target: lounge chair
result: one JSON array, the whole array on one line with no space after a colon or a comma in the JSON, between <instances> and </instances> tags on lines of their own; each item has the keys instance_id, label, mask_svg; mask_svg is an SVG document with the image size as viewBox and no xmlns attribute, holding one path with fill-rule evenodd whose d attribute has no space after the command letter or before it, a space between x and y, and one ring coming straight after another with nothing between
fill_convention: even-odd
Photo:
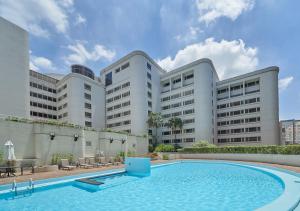
<instances>
[{"instance_id":1,"label":"lounge chair","mask_svg":"<svg viewBox=\"0 0 300 211\"><path fill-rule=\"evenodd\" d=\"M70 165L68 159L61 159L61 169L64 169L71 170L75 168L77 167L73 165Z\"/></svg>"},{"instance_id":2,"label":"lounge chair","mask_svg":"<svg viewBox=\"0 0 300 211\"><path fill-rule=\"evenodd\" d=\"M93 168L94 166L90 164L88 164L86 163L84 158L79 158L78 161L79 167L89 168Z\"/></svg>"},{"instance_id":3,"label":"lounge chair","mask_svg":"<svg viewBox=\"0 0 300 211\"><path fill-rule=\"evenodd\" d=\"M104 166L104 164L97 162L95 162L95 158L89 158L89 164L94 166L95 167L99 167Z\"/></svg>"},{"instance_id":4,"label":"lounge chair","mask_svg":"<svg viewBox=\"0 0 300 211\"><path fill-rule=\"evenodd\" d=\"M105 157L100 157L100 163L104 165L104 166L108 166L113 164L109 162L107 162Z\"/></svg>"},{"instance_id":5,"label":"lounge chair","mask_svg":"<svg viewBox=\"0 0 300 211\"><path fill-rule=\"evenodd\" d=\"M119 165L120 163L116 158L112 157L110 157L110 162L114 165Z\"/></svg>"}]
</instances>

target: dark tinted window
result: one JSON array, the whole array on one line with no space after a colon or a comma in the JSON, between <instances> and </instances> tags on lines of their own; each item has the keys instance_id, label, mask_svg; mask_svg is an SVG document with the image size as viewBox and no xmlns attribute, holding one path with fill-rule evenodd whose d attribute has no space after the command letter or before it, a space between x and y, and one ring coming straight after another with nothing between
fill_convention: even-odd
<instances>
[{"instance_id":1,"label":"dark tinted window","mask_svg":"<svg viewBox=\"0 0 300 211\"><path fill-rule=\"evenodd\" d=\"M105 79L105 85L108 86L112 84L112 72L109 72L111 73L106 74Z\"/></svg>"}]
</instances>

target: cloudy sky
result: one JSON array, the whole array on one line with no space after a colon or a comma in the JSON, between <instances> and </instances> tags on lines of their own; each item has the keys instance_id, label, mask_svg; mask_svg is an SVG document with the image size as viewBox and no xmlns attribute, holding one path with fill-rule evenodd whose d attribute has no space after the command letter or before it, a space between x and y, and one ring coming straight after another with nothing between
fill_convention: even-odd
<instances>
[{"instance_id":1,"label":"cloudy sky","mask_svg":"<svg viewBox=\"0 0 300 211\"><path fill-rule=\"evenodd\" d=\"M221 79L233 76L269 66L280 66L279 78L280 100L280 119L296 118L300 119L300 67L300 42L300 15L299 10L300 2L289 0L176 0L169 1L163 0L87 0L83 1L75 0L62 0L58 1L50 0L15 0L11 1L0 0L0 16L4 17L29 31L30 35L30 64L32 68L41 72L47 72L68 73L70 64L75 63L85 64L92 69L98 76L100 70L107 65L134 50L143 50L158 62L163 68L170 70L200 58L206 57L212 59Z\"/></svg>"}]
</instances>

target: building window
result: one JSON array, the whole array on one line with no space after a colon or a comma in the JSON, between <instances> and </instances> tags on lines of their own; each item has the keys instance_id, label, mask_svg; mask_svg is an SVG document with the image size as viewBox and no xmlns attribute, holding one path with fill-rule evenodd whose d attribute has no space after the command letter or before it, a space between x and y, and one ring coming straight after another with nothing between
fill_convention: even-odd
<instances>
[{"instance_id":1,"label":"building window","mask_svg":"<svg viewBox=\"0 0 300 211\"><path fill-rule=\"evenodd\" d=\"M93 115L89 112L85 112L85 117L87 118L91 118L92 116Z\"/></svg>"},{"instance_id":2,"label":"building window","mask_svg":"<svg viewBox=\"0 0 300 211\"><path fill-rule=\"evenodd\" d=\"M125 107L130 105L130 101L127 101L127 102L122 103L122 107ZM121 104L120 104L121 105ZM121 106L120 106L121 107Z\"/></svg>"},{"instance_id":3,"label":"building window","mask_svg":"<svg viewBox=\"0 0 300 211\"><path fill-rule=\"evenodd\" d=\"M152 89L152 84L149 82L147 82L147 85L149 89Z\"/></svg>"},{"instance_id":4,"label":"building window","mask_svg":"<svg viewBox=\"0 0 300 211\"><path fill-rule=\"evenodd\" d=\"M86 99L91 100L91 95L86 93L84 93L85 100Z\"/></svg>"},{"instance_id":5,"label":"building window","mask_svg":"<svg viewBox=\"0 0 300 211\"><path fill-rule=\"evenodd\" d=\"M147 93L149 98L152 98L152 93L148 91Z\"/></svg>"},{"instance_id":6,"label":"building window","mask_svg":"<svg viewBox=\"0 0 300 211\"><path fill-rule=\"evenodd\" d=\"M147 77L150 81L151 79L151 75L148 71L147 73Z\"/></svg>"},{"instance_id":7,"label":"building window","mask_svg":"<svg viewBox=\"0 0 300 211\"><path fill-rule=\"evenodd\" d=\"M123 98L129 96L130 96L130 91L123 93L122 96Z\"/></svg>"},{"instance_id":8,"label":"building window","mask_svg":"<svg viewBox=\"0 0 300 211\"><path fill-rule=\"evenodd\" d=\"M173 80L173 84L175 84L181 82L181 78L178 78Z\"/></svg>"},{"instance_id":9,"label":"building window","mask_svg":"<svg viewBox=\"0 0 300 211\"><path fill-rule=\"evenodd\" d=\"M85 103L85 108L90 109L91 109L91 104L89 103Z\"/></svg>"},{"instance_id":10,"label":"building window","mask_svg":"<svg viewBox=\"0 0 300 211\"><path fill-rule=\"evenodd\" d=\"M147 67L150 71L151 70L151 66L147 61Z\"/></svg>"},{"instance_id":11,"label":"building window","mask_svg":"<svg viewBox=\"0 0 300 211\"><path fill-rule=\"evenodd\" d=\"M152 102L150 101L148 101L148 107L152 107Z\"/></svg>"},{"instance_id":12,"label":"building window","mask_svg":"<svg viewBox=\"0 0 300 211\"><path fill-rule=\"evenodd\" d=\"M111 73L106 74L105 79L105 86L108 86L112 84L112 72L109 72Z\"/></svg>"},{"instance_id":13,"label":"building window","mask_svg":"<svg viewBox=\"0 0 300 211\"><path fill-rule=\"evenodd\" d=\"M184 116L185 115L189 114L193 114L194 113L194 109L190 109L183 111Z\"/></svg>"},{"instance_id":14,"label":"building window","mask_svg":"<svg viewBox=\"0 0 300 211\"><path fill-rule=\"evenodd\" d=\"M122 87L123 88L129 87L130 86L130 82L127 82L123 84Z\"/></svg>"},{"instance_id":15,"label":"building window","mask_svg":"<svg viewBox=\"0 0 300 211\"><path fill-rule=\"evenodd\" d=\"M122 71L123 70L129 67L130 65L130 63L129 62L125 63L125 64L121 66Z\"/></svg>"},{"instance_id":16,"label":"building window","mask_svg":"<svg viewBox=\"0 0 300 211\"><path fill-rule=\"evenodd\" d=\"M86 144L84 144L88 147L91 147L92 146L92 142L90 141L86 141Z\"/></svg>"},{"instance_id":17,"label":"building window","mask_svg":"<svg viewBox=\"0 0 300 211\"><path fill-rule=\"evenodd\" d=\"M84 84L84 89L90 91L91 91L91 86L87 84Z\"/></svg>"},{"instance_id":18,"label":"building window","mask_svg":"<svg viewBox=\"0 0 300 211\"><path fill-rule=\"evenodd\" d=\"M119 68L115 69L115 73L116 73L120 72L120 66Z\"/></svg>"},{"instance_id":19,"label":"building window","mask_svg":"<svg viewBox=\"0 0 300 211\"><path fill-rule=\"evenodd\" d=\"M85 126L88 127L92 127L92 123L89 121L85 121Z\"/></svg>"}]
</instances>

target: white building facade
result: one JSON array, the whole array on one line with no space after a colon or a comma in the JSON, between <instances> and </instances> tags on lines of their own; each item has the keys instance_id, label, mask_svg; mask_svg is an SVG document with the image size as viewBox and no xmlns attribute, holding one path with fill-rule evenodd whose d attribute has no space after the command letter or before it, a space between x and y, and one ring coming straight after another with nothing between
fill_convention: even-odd
<instances>
[{"instance_id":1,"label":"white building facade","mask_svg":"<svg viewBox=\"0 0 300 211\"><path fill-rule=\"evenodd\" d=\"M105 117L104 110L105 104L104 97L105 99L104 87L100 80L92 75L94 77L89 77L89 75L84 72L75 72L72 65L72 73L68 74L65 76L56 78L30 70L30 114L32 119L39 119L56 120L61 122L65 122L83 126L101 129L105 127ZM77 67L87 68L86 67L78 65L74 65Z\"/></svg>"},{"instance_id":2,"label":"white building facade","mask_svg":"<svg viewBox=\"0 0 300 211\"><path fill-rule=\"evenodd\" d=\"M222 145L227 144L241 144L245 143L250 144L280 144L279 131L279 114L278 101L278 67L268 67L270 68L263 69L222 81L217 82L217 143Z\"/></svg>"},{"instance_id":3,"label":"white building facade","mask_svg":"<svg viewBox=\"0 0 300 211\"><path fill-rule=\"evenodd\" d=\"M10 115L29 118L29 89L28 85L29 81L29 76L28 72L29 68L29 55L28 34L25 30L6 20L0 17L0 70L1 74L0 81L0 95L1 99L0 108L0 114L5 116L6 115Z\"/></svg>"},{"instance_id":4,"label":"white building facade","mask_svg":"<svg viewBox=\"0 0 300 211\"><path fill-rule=\"evenodd\" d=\"M70 123L99 129L108 128L119 131L124 131L136 135L154 134L158 133L160 142L185 146L189 146L199 140L206 140L217 145L250 144L280 144L278 105L278 67L269 67L232 78L220 81L211 59L201 59L168 72L164 70L152 59L145 53L141 51L135 51L125 56L102 70L99 78L94 75L93 71L83 65L72 65L70 74L65 75L51 74L42 74L29 69L28 33L22 29L1 18L0 19L0 52L1 74L6 76L0 78L0 114L37 119L44 119ZM178 117L182 119L184 124L182 130L177 130L172 134L171 130L165 125L155 132L147 124L148 115L152 112L160 112L166 122L173 117Z\"/></svg>"},{"instance_id":5,"label":"white building facade","mask_svg":"<svg viewBox=\"0 0 300 211\"><path fill-rule=\"evenodd\" d=\"M140 51L134 51L101 71L101 78L106 87L106 127L116 130L126 131L135 134L145 134L149 130L146 123L149 112L160 112L166 123L171 117L178 117L182 119L184 124L182 130L171 131L165 123L158 133L160 142L184 146L188 146L199 140L206 140L217 145L260 144L280 144L279 131L278 98L278 67L271 67L220 81L211 59L201 59L171 71L167 72L162 69L146 54Z\"/></svg>"}]
</instances>

